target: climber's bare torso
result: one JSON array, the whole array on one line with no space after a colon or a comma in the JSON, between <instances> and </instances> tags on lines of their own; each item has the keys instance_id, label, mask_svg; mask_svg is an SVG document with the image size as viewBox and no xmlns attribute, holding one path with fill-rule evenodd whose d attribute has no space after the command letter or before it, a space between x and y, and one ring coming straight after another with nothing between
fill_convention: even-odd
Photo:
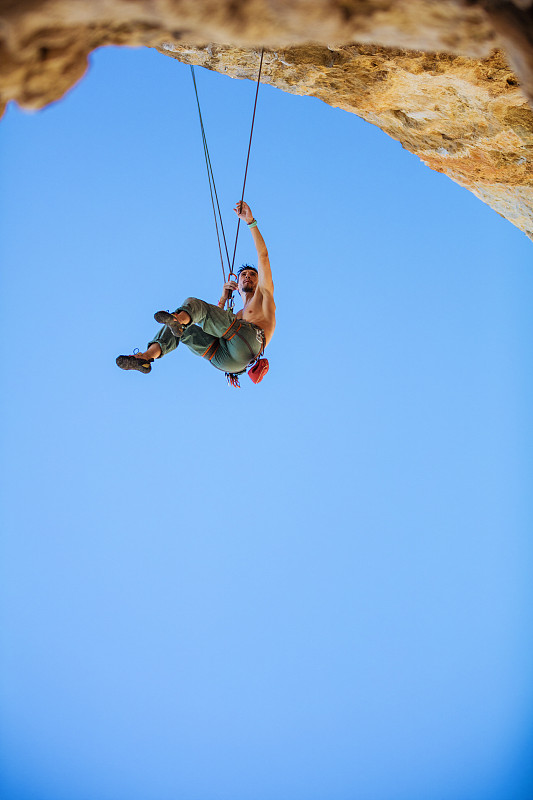
<instances>
[{"instance_id":1,"label":"climber's bare torso","mask_svg":"<svg viewBox=\"0 0 533 800\"><path fill-rule=\"evenodd\" d=\"M266 345L270 342L276 325L275 312L276 308L273 295L256 287L254 294L246 303L244 308L236 314L237 318L242 319L255 325L263 330L265 334L265 341ZM246 270L241 274L239 283L241 282L242 276L251 271Z\"/></svg>"}]
</instances>

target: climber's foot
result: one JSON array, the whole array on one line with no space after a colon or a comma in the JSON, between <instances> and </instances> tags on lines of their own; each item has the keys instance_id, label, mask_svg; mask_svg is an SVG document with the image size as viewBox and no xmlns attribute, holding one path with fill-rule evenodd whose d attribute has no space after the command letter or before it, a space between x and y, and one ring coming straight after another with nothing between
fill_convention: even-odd
<instances>
[{"instance_id":1,"label":"climber's foot","mask_svg":"<svg viewBox=\"0 0 533 800\"><path fill-rule=\"evenodd\" d=\"M157 322L168 326L175 337L179 339L182 335L184 330L183 326L178 320L176 315L166 311L159 311L154 314L154 318Z\"/></svg>"},{"instance_id":2,"label":"climber's foot","mask_svg":"<svg viewBox=\"0 0 533 800\"><path fill-rule=\"evenodd\" d=\"M137 355L121 355L116 358L116 363L118 367L124 370L136 370L141 372L144 374L148 374L151 370L151 363L154 359L141 358Z\"/></svg>"}]
</instances>

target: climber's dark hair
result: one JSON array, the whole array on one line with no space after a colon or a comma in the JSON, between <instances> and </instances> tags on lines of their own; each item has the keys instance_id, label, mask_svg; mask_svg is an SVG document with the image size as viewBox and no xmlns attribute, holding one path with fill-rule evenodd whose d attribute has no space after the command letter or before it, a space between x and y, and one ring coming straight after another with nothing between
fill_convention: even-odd
<instances>
[{"instance_id":1,"label":"climber's dark hair","mask_svg":"<svg viewBox=\"0 0 533 800\"><path fill-rule=\"evenodd\" d=\"M243 264L237 273L237 277L240 277L241 273L245 270L251 270L257 273L258 273L258 271L256 267L252 265L247 264Z\"/></svg>"}]
</instances>

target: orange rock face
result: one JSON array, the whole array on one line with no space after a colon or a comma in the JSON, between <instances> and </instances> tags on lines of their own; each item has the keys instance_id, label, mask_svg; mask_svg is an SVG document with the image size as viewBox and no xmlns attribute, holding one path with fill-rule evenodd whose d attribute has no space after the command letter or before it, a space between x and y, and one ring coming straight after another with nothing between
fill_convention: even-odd
<instances>
[{"instance_id":1,"label":"orange rock face","mask_svg":"<svg viewBox=\"0 0 533 800\"><path fill-rule=\"evenodd\" d=\"M88 53L105 44L150 46L185 63L199 64L236 78L256 78L259 46L266 48L262 80L289 92L314 96L333 106L357 114L389 134L428 165L466 187L533 239L533 113L520 87L530 95L527 73L528 54L519 41L518 58L513 47L508 52L524 78L519 81L498 44L508 45L513 36L513 13L527 14L528 0L499 4L511 7L511 26L500 32L484 9L488 2L468 3L456 0L269 0L74 0L0 0L0 113L10 99L27 108L39 108L60 98L86 71Z\"/></svg>"}]
</instances>

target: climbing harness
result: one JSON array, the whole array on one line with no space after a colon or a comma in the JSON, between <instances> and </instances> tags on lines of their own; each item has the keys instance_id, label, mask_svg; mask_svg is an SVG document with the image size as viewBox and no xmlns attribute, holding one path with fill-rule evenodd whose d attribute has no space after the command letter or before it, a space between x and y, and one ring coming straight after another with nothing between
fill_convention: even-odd
<instances>
[{"instance_id":1,"label":"climbing harness","mask_svg":"<svg viewBox=\"0 0 533 800\"><path fill-rule=\"evenodd\" d=\"M232 258L230 262L228 246L221 213L211 160L209 153L194 70L194 66L190 65L198 112L207 173L221 265L224 280L226 284L226 279L222 241L224 246L228 269L228 276L227 281L233 280L238 281L238 277L233 270L235 261L241 219L238 219ZM242 335L236 334L247 345L251 355L251 360L245 369L237 373L225 373L229 385L240 389L239 376L248 370L248 375L254 383L259 383L267 373L269 368L268 359L262 358L266 343L263 331L257 330L261 338L261 349L258 355L255 355ZM252 141L264 53L264 47L261 53L250 132L246 162L240 203L241 207L244 198ZM228 310L233 311L234 305L233 291L227 301Z\"/></svg>"},{"instance_id":2,"label":"climbing harness","mask_svg":"<svg viewBox=\"0 0 533 800\"><path fill-rule=\"evenodd\" d=\"M269 363L267 359L263 357L264 351L266 344L265 335L263 330L256 328L256 337L261 346L259 353L255 355L245 338L239 333L240 325L235 334L247 347L251 355L251 359L246 368L236 373L225 373L229 385L235 388L240 388L239 376L243 374L248 370L248 375L255 384L259 383L267 374L269 367Z\"/></svg>"}]
</instances>

